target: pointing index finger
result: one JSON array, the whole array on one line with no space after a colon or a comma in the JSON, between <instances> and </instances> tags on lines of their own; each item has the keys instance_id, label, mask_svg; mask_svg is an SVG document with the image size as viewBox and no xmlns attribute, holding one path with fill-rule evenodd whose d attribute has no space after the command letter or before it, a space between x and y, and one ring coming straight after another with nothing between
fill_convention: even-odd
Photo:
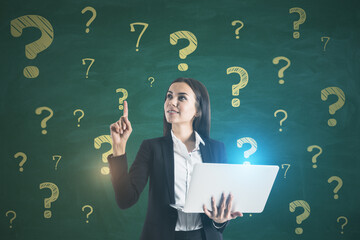
<instances>
[{"instance_id":1,"label":"pointing index finger","mask_svg":"<svg viewBox=\"0 0 360 240\"><path fill-rule=\"evenodd\" d=\"M128 106L127 101L124 101L124 106L123 115L124 117L128 117Z\"/></svg>"}]
</instances>

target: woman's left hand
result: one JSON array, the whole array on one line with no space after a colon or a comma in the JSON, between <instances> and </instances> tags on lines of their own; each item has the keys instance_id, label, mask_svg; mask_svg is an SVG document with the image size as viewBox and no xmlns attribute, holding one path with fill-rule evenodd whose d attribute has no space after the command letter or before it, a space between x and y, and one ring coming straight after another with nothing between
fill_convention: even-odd
<instances>
[{"instance_id":1,"label":"woman's left hand","mask_svg":"<svg viewBox=\"0 0 360 240\"><path fill-rule=\"evenodd\" d=\"M233 219L240 216L241 217L244 215L240 212L231 212L233 196L232 194L229 194L225 204L225 197L223 192L222 195L222 199L219 208L216 207L215 201L213 197L211 199L212 207L212 211L209 211L206 207L204 203L203 207L204 213L215 222L220 224Z\"/></svg>"}]
</instances>

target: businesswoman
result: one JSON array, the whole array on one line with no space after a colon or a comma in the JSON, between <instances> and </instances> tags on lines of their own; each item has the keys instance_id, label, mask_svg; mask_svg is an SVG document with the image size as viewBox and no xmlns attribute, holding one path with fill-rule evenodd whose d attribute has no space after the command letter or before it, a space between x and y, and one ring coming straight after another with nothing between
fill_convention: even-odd
<instances>
[{"instance_id":1,"label":"businesswoman","mask_svg":"<svg viewBox=\"0 0 360 240\"><path fill-rule=\"evenodd\" d=\"M144 140L129 171L126 154L126 143L132 131L131 123L128 118L128 105L125 100L123 115L118 121L109 126L113 144L113 153L108 156L112 182L117 203L121 209L126 209L135 204L149 179L149 191L147 213L140 240L221 240L223 231L229 221L243 214L239 212L231 212L232 196L223 196L218 206L212 197L210 209L203 205L204 213L187 213L180 211L184 205L194 164L202 162L219 163L226 163L226 155L224 143L209 138L210 130L210 102L207 90L201 82L190 78L177 78L170 86L165 96L164 109L164 133L163 137Z\"/></svg>"}]
</instances>

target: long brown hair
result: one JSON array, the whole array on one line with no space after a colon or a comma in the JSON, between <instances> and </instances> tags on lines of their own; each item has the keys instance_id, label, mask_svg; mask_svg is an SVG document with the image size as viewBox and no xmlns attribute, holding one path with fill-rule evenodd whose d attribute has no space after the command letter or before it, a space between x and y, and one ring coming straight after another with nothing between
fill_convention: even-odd
<instances>
[{"instance_id":1,"label":"long brown hair","mask_svg":"<svg viewBox=\"0 0 360 240\"><path fill-rule=\"evenodd\" d=\"M170 85L176 82L184 82L189 85L195 94L196 98L196 103L195 105L198 112L199 110L199 116L194 118L193 125L193 130L197 131L201 136L201 137L205 137L209 138L210 136L211 115L210 106L210 100L208 92L206 88L200 81L190 78L185 78L181 77L173 81ZM164 111L163 124L163 132L164 136L169 134L172 127L170 123L168 123L165 116L165 112ZM165 102L166 100L166 94L165 96Z\"/></svg>"}]
</instances>

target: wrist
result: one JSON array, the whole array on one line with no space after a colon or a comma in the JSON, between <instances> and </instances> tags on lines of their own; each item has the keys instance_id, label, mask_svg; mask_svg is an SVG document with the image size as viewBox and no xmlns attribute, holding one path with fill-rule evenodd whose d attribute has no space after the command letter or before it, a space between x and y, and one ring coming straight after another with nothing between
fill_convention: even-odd
<instances>
[{"instance_id":1,"label":"wrist","mask_svg":"<svg viewBox=\"0 0 360 240\"><path fill-rule=\"evenodd\" d=\"M219 229L226 225L227 221L222 223L218 223L213 220L212 222L215 228Z\"/></svg>"},{"instance_id":2,"label":"wrist","mask_svg":"<svg viewBox=\"0 0 360 240\"><path fill-rule=\"evenodd\" d=\"M119 156L125 154L125 146L121 146L117 147L113 147L113 156Z\"/></svg>"}]
</instances>

